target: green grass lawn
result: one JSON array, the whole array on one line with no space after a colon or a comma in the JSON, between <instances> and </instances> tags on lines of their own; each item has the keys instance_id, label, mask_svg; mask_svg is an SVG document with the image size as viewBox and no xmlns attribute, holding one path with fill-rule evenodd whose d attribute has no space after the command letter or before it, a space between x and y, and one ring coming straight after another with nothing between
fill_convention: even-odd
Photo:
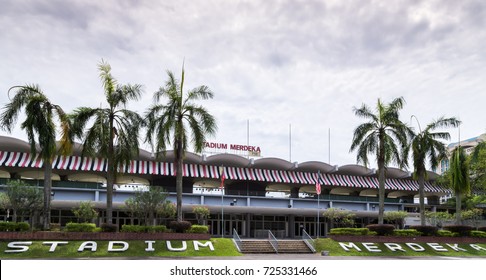
<instances>
[{"instance_id":1,"label":"green grass lawn","mask_svg":"<svg viewBox=\"0 0 486 280\"><path fill-rule=\"evenodd\" d=\"M145 251L149 246L143 241L129 241L129 248L123 252L108 252L108 241L96 241L97 248L94 253L88 248L81 252L77 252L84 241L71 241L65 245L58 245L55 252L49 252L50 245L43 245L41 241L33 241L27 252L19 253L6 253L8 241L0 241L0 259L35 259L39 258L48 259L50 258L59 259L114 257L161 257L182 258L190 256L210 256L218 257L225 256L229 257L234 256L241 256L242 254L238 252L231 239L214 238L210 240L214 247L214 252L208 247L201 247L196 251L192 241L187 241L187 250L180 252L173 252L169 251L165 240L156 241L152 246L155 251L149 252ZM463 257L486 257L486 250L474 250L467 244L460 244L459 247L469 250L466 252L457 252L445 245L445 243L439 243L449 250L446 252L439 252L433 249L425 243L417 243L426 249L421 252L416 252L407 247L404 243L398 243L404 248L406 252L397 251L393 252L382 243L375 244L381 252L368 252L360 242L353 242L362 250L360 251L353 249L346 251L340 246L338 242L328 238L323 238L316 241L317 252L319 255L321 251L329 251L329 256L405 256L409 257L418 256L440 256ZM182 241L171 241L172 248L182 248ZM486 243L476 244L486 249ZM121 244L113 248L120 248ZM199 241L204 244L208 241Z\"/></svg>"},{"instance_id":2,"label":"green grass lawn","mask_svg":"<svg viewBox=\"0 0 486 280\"><path fill-rule=\"evenodd\" d=\"M459 248L467 249L467 253L462 251L458 252L445 245L445 243L438 243L449 250L446 252L440 252L432 249L431 247L424 243L418 243L426 250L421 252L416 252L409 248L403 243L399 243L406 252L396 251L392 251L386 247L383 243L376 243L376 245L381 252L369 252L362 246L360 242L354 242L362 251L351 249L347 252L340 246L338 241L335 241L329 238L322 239L318 239L316 245L317 252L328 251L330 256L441 256L462 257L466 256L471 257L476 257L481 256L486 257L486 250L477 250L473 249L467 244L459 244ZM486 243L476 245L478 245L486 249ZM348 243L347 241L342 243Z\"/></svg>"},{"instance_id":3,"label":"green grass lawn","mask_svg":"<svg viewBox=\"0 0 486 280\"><path fill-rule=\"evenodd\" d=\"M78 250L84 241L71 241L65 245L58 245L54 252L49 252L50 245L43 245L41 241L33 241L28 251L20 253L6 253L8 242L4 241L0 242L0 259L6 259L21 258L25 259L46 258L88 258L111 257L175 257L173 258L192 256L238 256L242 255L237 250L232 240L228 239L215 238L210 240L215 248L212 252L209 247L201 247L196 252L192 241L187 241L187 250L180 252L173 252L169 251L165 241L156 241L152 246L155 251L149 252L144 250L149 246L143 241L129 241L129 248L123 252L108 252L108 241L97 241L97 250L93 253L89 248L79 253ZM172 248L182 248L182 241L171 241ZM119 245L113 248L121 248ZM208 241L199 241L205 243Z\"/></svg>"}]
</instances>

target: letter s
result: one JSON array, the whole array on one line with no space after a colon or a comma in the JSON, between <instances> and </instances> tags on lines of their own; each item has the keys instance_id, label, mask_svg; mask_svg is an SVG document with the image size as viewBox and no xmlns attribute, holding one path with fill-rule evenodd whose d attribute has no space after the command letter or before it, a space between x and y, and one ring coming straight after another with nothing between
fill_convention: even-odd
<instances>
[{"instance_id":1,"label":"letter s","mask_svg":"<svg viewBox=\"0 0 486 280\"><path fill-rule=\"evenodd\" d=\"M32 241L26 241L22 242L12 242L8 243L7 247L15 250L5 250L5 253L17 253L24 252L28 251L30 245L32 245Z\"/></svg>"}]
</instances>

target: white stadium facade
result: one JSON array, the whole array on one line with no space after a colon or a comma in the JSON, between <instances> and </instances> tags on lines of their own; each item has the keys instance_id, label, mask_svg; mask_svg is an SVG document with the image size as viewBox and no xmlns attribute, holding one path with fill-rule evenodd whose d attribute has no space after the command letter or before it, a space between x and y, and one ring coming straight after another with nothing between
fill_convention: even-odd
<instances>
[{"instance_id":1,"label":"white stadium facade","mask_svg":"<svg viewBox=\"0 0 486 280\"><path fill-rule=\"evenodd\" d=\"M233 228L241 237L257 237L263 231L270 230L283 239L299 237L303 228L312 236L327 234L328 226L321 215L329 208L338 208L350 210L356 215L356 223L360 226L375 222L378 211L378 183L376 171L359 165L332 166L318 161L297 163L275 158L262 158L254 159L228 153L207 156L187 152L184 160L183 189L183 203L184 219L195 222L192 207L202 205L207 206L211 213L208 223L213 236L230 235ZM53 177L51 222L63 225L76 220L71 210L81 201L92 201L101 214L97 222L103 223L106 204L106 159L81 157L81 145L76 144L71 156L56 156L53 162ZM175 202L174 154L170 151L159 158L154 158L150 152L140 150L139 156L123 167L118 177L113 200L114 209L113 222L120 226L130 223L130 218L124 209L124 201L138 191L151 185L163 186L169 193L168 199ZM30 153L30 144L12 137L0 136L0 191L4 191L8 179L23 179L33 185L43 187L43 160ZM396 168L387 168L385 211L407 210L412 218L417 216L417 205L414 201L418 194L418 183L412 179L410 173ZM441 196L449 195L450 191L434 184L437 174L429 172L425 188L427 200L427 209L432 211L444 207L439 204ZM221 176L221 166L224 173L224 192L220 192ZM317 199L316 184L318 177L322 191ZM0 219L5 221L7 213L2 210Z\"/></svg>"}]
</instances>

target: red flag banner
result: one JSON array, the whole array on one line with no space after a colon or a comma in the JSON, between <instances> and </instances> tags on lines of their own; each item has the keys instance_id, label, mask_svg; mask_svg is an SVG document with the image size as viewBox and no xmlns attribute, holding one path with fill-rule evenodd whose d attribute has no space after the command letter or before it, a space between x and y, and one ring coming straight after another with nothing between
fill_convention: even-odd
<instances>
[{"instance_id":1,"label":"red flag banner","mask_svg":"<svg viewBox=\"0 0 486 280\"><path fill-rule=\"evenodd\" d=\"M224 182L225 178L224 167L220 167L220 171L221 177L220 175L221 180L220 189L224 188Z\"/></svg>"},{"instance_id":2,"label":"red flag banner","mask_svg":"<svg viewBox=\"0 0 486 280\"><path fill-rule=\"evenodd\" d=\"M319 179L317 179L316 184L316 192L319 196L321 193L321 185L319 181Z\"/></svg>"}]
</instances>

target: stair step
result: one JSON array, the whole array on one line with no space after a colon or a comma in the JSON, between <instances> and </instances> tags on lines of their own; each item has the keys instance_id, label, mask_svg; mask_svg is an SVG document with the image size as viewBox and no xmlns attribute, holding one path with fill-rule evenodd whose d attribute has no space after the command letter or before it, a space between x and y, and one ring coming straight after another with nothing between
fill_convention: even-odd
<instances>
[{"instance_id":1,"label":"stair step","mask_svg":"<svg viewBox=\"0 0 486 280\"><path fill-rule=\"evenodd\" d=\"M274 249L270 242L266 240L262 241L263 240L243 240L241 244L241 249L240 247L242 253L275 253ZM313 253L308 247L304 241L298 240L282 240L278 242L278 253Z\"/></svg>"}]
</instances>

